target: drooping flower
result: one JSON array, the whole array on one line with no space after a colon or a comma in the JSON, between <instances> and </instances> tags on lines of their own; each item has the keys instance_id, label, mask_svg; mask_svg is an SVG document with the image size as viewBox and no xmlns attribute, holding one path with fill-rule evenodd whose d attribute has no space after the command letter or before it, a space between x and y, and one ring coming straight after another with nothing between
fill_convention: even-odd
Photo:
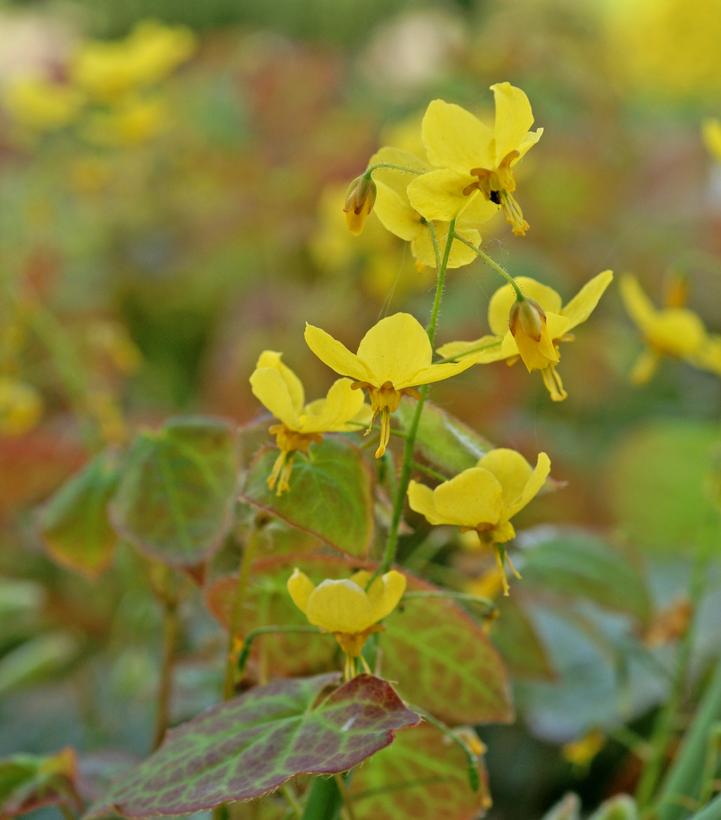
<instances>
[{"instance_id":1,"label":"drooping flower","mask_svg":"<svg viewBox=\"0 0 721 820\"><path fill-rule=\"evenodd\" d=\"M406 577L399 572L392 570L376 578L368 585L372 575L366 570L357 572L348 579L323 581L316 587L301 570L295 569L287 583L288 591L294 603L304 614L311 624L326 632L333 633L346 656L346 676L350 677L349 671L355 666L354 659L360 656L363 647L370 634L382 630L378 623L393 611L401 599L406 587Z\"/></svg>"},{"instance_id":2,"label":"drooping flower","mask_svg":"<svg viewBox=\"0 0 721 820\"><path fill-rule=\"evenodd\" d=\"M379 219L389 232L410 243L411 251L418 264L436 268L436 259L430 226L435 232L440 252L444 250L448 235L449 222L426 219L410 202L408 192L409 184L414 178L411 174L391 168L380 168L374 172L377 188L375 211ZM467 197L456 215L455 233L477 247L481 241L481 235L476 228L494 217L499 209L477 191L475 196ZM430 166L412 154L394 148L383 147L371 159L369 164L388 163L415 170L419 174L430 171ZM476 255L472 249L458 241L454 241L450 249L448 267L455 268L475 262Z\"/></svg>"},{"instance_id":3,"label":"drooping flower","mask_svg":"<svg viewBox=\"0 0 721 820\"><path fill-rule=\"evenodd\" d=\"M360 235L363 230L366 220L372 211L376 198L376 184L371 175L365 173L352 181L347 191L343 210L346 216L346 222L349 230L355 235Z\"/></svg>"},{"instance_id":4,"label":"drooping flower","mask_svg":"<svg viewBox=\"0 0 721 820\"><path fill-rule=\"evenodd\" d=\"M288 490L294 458L297 452L307 453L312 443L321 441L325 432L342 432L359 429L351 423L360 414L364 420L368 414L363 415L363 394L352 389L352 381L347 378L337 379L329 390L326 397L306 404L303 385L293 371L282 362L282 353L266 350L260 356L250 380L253 395L280 421L269 428L280 451L267 482L270 489L277 488L278 495Z\"/></svg>"},{"instance_id":5,"label":"drooping flower","mask_svg":"<svg viewBox=\"0 0 721 820\"><path fill-rule=\"evenodd\" d=\"M525 298L519 302L511 285L505 285L495 292L489 303L488 320L492 334L467 342L457 341L443 345L438 352L445 358L468 359L481 365L506 359L510 365L521 359L529 372L539 370L552 400L560 401L568 397L556 367L560 360L560 343L574 340L570 331L588 319L613 278L612 272L607 270L594 277L563 307L561 297L555 290L528 277L516 277L515 281Z\"/></svg>"},{"instance_id":6,"label":"drooping flower","mask_svg":"<svg viewBox=\"0 0 721 820\"><path fill-rule=\"evenodd\" d=\"M643 335L647 348L641 353L632 370L630 378L636 384L646 383L654 374L663 356L684 360L696 367L721 375L721 336L708 333L700 317L689 309L680 306L683 297L678 288L672 291L671 305L657 310L642 289L636 277L625 274L620 283L622 298L627 311Z\"/></svg>"},{"instance_id":7,"label":"drooping flower","mask_svg":"<svg viewBox=\"0 0 721 820\"><path fill-rule=\"evenodd\" d=\"M526 93L507 82L491 85L495 101L495 123L490 127L461 106L438 99L431 101L423 118L422 135L429 161L435 169L410 182L408 193L411 204L428 219L448 221L461 211L467 198L479 190L487 200L500 205L515 234L523 236L529 227L514 196L516 185L513 169L517 163L540 139L544 129L529 131L534 119Z\"/></svg>"},{"instance_id":8,"label":"drooping flower","mask_svg":"<svg viewBox=\"0 0 721 820\"><path fill-rule=\"evenodd\" d=\"M306 324L305 337L306 343L319 359L336 372L353 379L353 388L367 390L370 399L372 416L371 423L380 414L380 440L375 455L378 459L385 452L390 436L390 414L396 411L403 395L418 397L417 387L448 378L472 366L473 361L432 364L432 349L426 332L417 320L409 313L398 313L382 319L366 332L355 354L325 331L310 324Z\"/></svg>"},{"instance_id":9,"label":"drooping flower","mask_svg":"<svg viewBox=\"0 0 721 820\"><path fill-rule=\"evenodd\" d=\"M410 508L421 514L433 525L451 525L460 527L464 531L476 531L481 544L495 548L498 568L503 571L506 559L515 573L503 545L515 537L515 530L510 520L535 497L543 486L550 472L550 460L545 452L539 453L535 469L516 451L499 447L486 453L473 468L468 468L453 478L440 484L434 489L412 480L409 485L408 496ZM508 585L504 571L503 578L504 594L508 595Z\"/></svg>"}]
</instances>

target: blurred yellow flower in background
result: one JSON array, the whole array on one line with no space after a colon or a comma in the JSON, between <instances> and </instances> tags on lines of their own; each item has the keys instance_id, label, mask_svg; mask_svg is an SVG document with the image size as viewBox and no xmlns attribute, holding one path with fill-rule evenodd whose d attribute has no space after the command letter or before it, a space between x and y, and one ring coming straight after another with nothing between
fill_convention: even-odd
<instances>
[{"instance_id":1,"label":"blurred yellow flower in background","mask_svg":"<svg viewBox=\"0 0 721 820\"><path fill-rule=\"evenodd\" d=\"M523 236L529 227L513 194L516 188L513 167L540 139L544 129L529 130L535 119L525 92L507 82L491 85L495 101L495 121L493 126L486 125L464 108L440 99L432 100L423 118L422 135L429 162L435 169L410 182L408 193L411 204L428 219L449 221L461 212L469 196L479 190L487 200L500 205L515 235Z\"/></svg>"},{"instance_id":2,"label":"blurred yellow flower in background","mask_svg":"<svg viewBox=\"0 0 721 820\"><path fill-rule=\"evenodd\" d=\"M307 453L312 443L321 441L324 433L357 430L368 418L367 413L358 418L363 409L363 393L353 389L351 379L345 378L337 379L329 390L326 397L306 404L303 384L290 368L282 362L282 353L268 350L262 352L249 379L254 396L281 422L270 427L269 432L274 435L280 452L268 480L269 489L277 488L277 495L287 491L295 453L299 451ZM355 419L359 419L356 425L350 423Z\"/></svg>"},{"instance_id":3,"label":"blurred yellow flower in background","mask_svg":"<svg viewBox=\"0 0 721 820\"><path fill-rule=\"evenodd\" d=\"M472 366L473 361L432 364L433 353L426 331L414 317L407 313L397 313L379 320L363 337L355 354L325 331L310 324L306 324L305 337L306 343L316 356L334 371L354 379L353 388L367 390L371 404L372 417L370 424L380 414L380 439L375 455L377 459L384 454L390 438L390 414L396 411L403 395L418 397L416 387L448 378Z\"/></svg>"},{"instance_id":4,"label":"blurred yellow flower in background","mask_svg":"<svg viewBox=\"0 0 721 820\"><path fill-rule=\"evenodd\" d=\"M550 460L546 453L540 452L534 469L522 455L512 449L498 448L488 452L479 460L476 466L465 470L453 478L440 484L434 489L412 480L407 488L410 508L421 514L433 525L451 525L477 532L480 544L495 547L498 570L503 571L507 554L499 546L513 539L516 533L510 519L526 506L541 490L550 472ZM508 595L508 585L504 572L503 580L504 595Z\"/></svg>"},{"instance_id":5,"label":"blurred yellow flower in background","mask_svg":"<svg viewBox=\"0 0 721 820\"><path fill-rule=\"evenodd\" d=\"M717 160L721 162L721 120L715 119L707 119L703 125L702 132L705 144L709 151Z\"/></svg>"},{"instance_id":6,"label":"blurred yellow flower in background","mask_svg":"<svg viewBox=\"0 0 721 820\"><path fill-rule=\"evenodd\" d=\"M170 120L168 107L163 101L156 98L130 96L118 102L113 108L92 113L83 124L82 133L88 141L97 145L111 147L130 147L144 143L157 136L169 126Z\"/></svg>"},{"instance_id":7,"label":"blurred yellow flower in background","mask_svg":"<svg viewBox=\"0 0 721 820\"><path fill-rule=\"evenodd\" d=\"M35 388L28 384L9 377L0 377L0 435L11 436L18 436L30 431L36 426L42 414L43 404L41 397Z\"/></svg>"},{"instance_id":8,"label":"blurred yellow flower in background","mask_svg":"<svg viewBox=\"0 0 721 820\"><path fill-rule=\"evenodd\" d=\"M512 365L521 358L529 372L539 370L552 401L560 401L568 397L556 367L560 360L560 343L574 340L569 332L588 319L613 278L613 273L609 269L593 277L564 307L560 295L553 289L528 277L516 277L515 282L530 305L520 308L526 315L520 315L515 291L509 283L495 292L490 301L488 311L488 321L492 334L467 342L455 341L441 346L438 351L444 358L471 359L474 363L484 364L504 360Z\"/></svg>"},{"instance_id":9,"label":"blurred yellow flower in background","mask_svg":"<svg viewBox=\"0 0 721 820\"><path fill-rule=\"evenodd\" d=\"M646 346L633 367L630 377L635 384L647 383L654 374L663 356L684 360L696 367L721 375L721 336L708 334L700 317L689 309L679 306L679 299L672 299L670 306L657 310L642 289L637 279L631 275L625 275L620 282L622 300L628 313L643 335Z\"/></svg>"},{"instance_id":10,"label":"blurred yellow flower in background","mask_svg":"<svg viewBox=\"0 0 721 820\"><path fill-rule=\"evenodd\" d=\"M61 129L72 123L78 116L84 103L84 95L74 88L37 77L25 76L14 79L7 87L4 97L4 106L13 120L23 128L41 133Z\"/></svg>"},{"instance_id":11,"label":"blurred yellow flower in background","mask_svg":"<svg viewBox=\"0 0 721 820\"><path fill-rule=\"evenodd\" d=\"M372 632L381 631L378 623L395 609L405 592L407 578L399 572L392 570L374 579L370 585L371 573L365 570L354 573L349 579L325 580L316 587L303 572L295 569L287 583L289 593L294 603L304 614L311 624L326 632L333 633L349 660L360 656L364 643ZM345 672L348 678L348 660Z\"/></svg>"}]
</instances>

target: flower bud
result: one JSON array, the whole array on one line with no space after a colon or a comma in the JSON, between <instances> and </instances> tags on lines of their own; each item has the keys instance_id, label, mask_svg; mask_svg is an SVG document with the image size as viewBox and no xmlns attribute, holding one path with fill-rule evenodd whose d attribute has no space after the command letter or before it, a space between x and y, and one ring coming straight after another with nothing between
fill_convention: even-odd
<instances>
[{"instance_id":1,"label":"flower bud","mask_svg":"<svg viewBox=\"0 0 721 820\"><path fill-rule=\"evenodd\" d=\"M344 207L348 229L355 235L361 235L367 216L371 213L376 197L376 185L370 176L364 174L353 180L348 189Z\"/></svg>"},{"instance_id":2,"label":"flower bud","mask_svg":"<svg viewBox=\"0 0 721 820\"><path fill-rule=\"evenodd\" d=\"M665 287L665 306L668 308L682 308L686 306L688 295L688 279L683 273L673 273L667 279Z\"/></svg>"},{"instance_id":3,"label":"flower bud","mask_svg":"<svg viewBox=\"0 0 721 820\"><path fill-rule=\"evenodd\" d=\"M523 300L514 302L509 315L509 329L517 340L520 333L536 342L540 342L546 323L546 317L545 313L538 303L530 299L524 298Z\"/></svg>"}]
</instances>

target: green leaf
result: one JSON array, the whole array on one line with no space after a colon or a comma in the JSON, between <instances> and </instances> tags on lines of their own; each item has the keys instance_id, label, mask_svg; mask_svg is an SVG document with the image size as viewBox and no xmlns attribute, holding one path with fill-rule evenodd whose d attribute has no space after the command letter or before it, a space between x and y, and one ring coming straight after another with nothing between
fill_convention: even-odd
<instances>
[{"instance_id":1,"label":"green leaf","mask_svg":"<svg viewBox=\"0 0 721 820\"><path fill-rule=\"evenodd\" d=\"M98 455L59 489L40 511L40 534L51 556L60 563L90 577L95 577L107 567L112 558L117 536L109 520L108 505L118 482L118 469L115 454L106 452Z\"/></svg>"},{"instance_id":2,"label":"green leaf","mask_svg":"<svg viewBox=\"0 0 721 820\"><path fill-rule=\"evenodd\" d=\"M359 451L343 439L327 437L320 443L312 445L308 455L297 454L294 461L289 490L280 497L269 489L266 482L278 453L275 448L261 452L250 468L241 496L243 500L321 539L329 545L353 556L361 557L366 555L373 537L373 499L371 474Z\"/></svg>"},{"instance_id":3,"label":"green leaf","mask_svg":"<svg viewBox=\"0 0 721 820\"><path fill-rule=\"evenodd\" d=\"M629 795L617 795L601 805L598 810L589 817L589 820L638 820L639 814L635 801Z\"/></svg>"},{"instance_id":4,"label":"green leaf","mask_svg":"<svg viewBox=\"0 0 721 820\"><path fill-rule=\"evenodd\" d=\"M108 795L92 808L87 818L100 817L113 812L128 817L180 814L209 809L228 801L248 800L266 795L297 774L330 774L348 770L391 743L397 730L416 725L420 717L405 707L388 682L363 674L327 694L339 676L332 674L303 679L278 680L211 709L170 732L160 749L110 789Z\"/></svg>"},{"instance_id":5,"label":"green leaf","mask_svg":"<svg viewBox=\"0 0 721 820\"><path fill-rule=\"evenodd\" d=\"M463 422L457 419L431 402L425 401L416 439L416 450L427 461L451 475L458 473L467 468L475 466L480 457L493 447L490 443ZM408 430L415 411L416 401L405 398L400 404L397 414L401 427L404 431Z\"/></svg>"},{"instance_id":6,"label":"green leaf","mask_svg":"<svg viewBox=\"0 0 721 820\"><path fill-rule=\"evenodd\" d=\"M469 615L450 599L434 597L402 599L401 606L383 622L384 630L379 636L382 673L391 680L397 681L399 690L416 704L451 725L509 721L512 717L506 673L499 656L484 631ZM244 634L261 625L307 625L307 620L292 602L285 587L294 566L304 571L315 584L324 580L348 577L358 568L374 570L377 564L324 555L300 555L259 562L254 566L242 622ZM256 643L253 656L274 675L299 675L339 666L338 651L332 636L320 634L276 634L263 636ZM211 611L227 626L235 579L220 579L208 588L207 599ZM437 593L442 591L402 570L407 577L408 591Z\"/></svg>"},{"instance_id":7,"label":"green leaf","mask_svg":"<svg viewBox=\"0 0 721 820\"><path fill-rule=\"evenodd\" d=\"M231 524L236 492L238 464L234 429L227 422L201 417L172 419L160 431L142 433L132 445L111 509L112 520L119 533L146 555L173 566L191 566L199 564L219 547Z\"/></svg>"},{"instance_id":8,"label":"green leaf","mask_svg":"<svg viewBox=\"0 0 721 820\"><path fill-rule=\"evenodd\" d=\"M553 807L543 816L542 820L580 820L581 801L576 794L569 793L564 796L560 802Z\"/></svg>"},{"instance_id":9,"label":"green leaf","mask_svg":"<svg viewBox=\"0 0 721 820\"><path fill-rule=\"evenodd\" d=\"M719 457L721 453L721 435L716 425L682 421L664 421L653 423L636 430L622 441L609 462L606 482L611 506L624 533L632 544L641 546L656 553L687 552L690 547L718 546L719 506Z\"/></svg>"},{"instance_id":10,"label":"green leaf","mask_svg":"<svg viewBox=\"0 0 721 820\"><path fill-rule=\"evenodd\" d=\"M545 647L532 622L514 595L498 601L499 617L492 624L490 636L514 678L553 680L555 674Z\"/></svg>"},{"instance_id":11,"label":"green leaf","mask_svg":"<svg viewBox=\"0 0 721 820\"><path fill-rule=\"evenodd\" d=\"M41 807L68 801L74 808L76 803L75 794L76 759L74 751L68 748L61 751L55 755L41 756L25 754L17 754L0 760L0 817L4 818L24 814Z\"/></svg>"},{"instance_id":12,"label":"green leaf","mask_svg":"<svg viewBox=\"0 0 721 820\"><path fill-rule=\"evenodd\" d=\"M651 616L652 604L646 584L632 561L598 536L578 530L565 530L542 527L536 532L525 533L522 572L525 585L552 592L565 599L570 597L587 599L606 609L630 615L645 624Z\"/></svg>"},{"instance_id":13,"label":"green leaf","mask_svg":"<svg viewBox=\"0 0 721 820\"><path fill-rule=\"evenodd\" d=\"M62 631L37 636L19 645L0 659L0 696L35 682L56 677L78 653L78 642L72 637Z\"/></svg>"},{"instance_id":14,"label":"green leaf","mask_svg":"<svg viewBox=\"0 0 721 820\"><path fill-rule=\"evenodd\" d=\"M400 735L392 745L375 755L353 774L350 793L355 816L360 820L374 820L378 818L407 817L416 820L434 820L445 817L455 820L471 820L480 816L490 805L486 775L481 759L477 760L481 788L474 792L470 787L467 772L468 760L460 749L433 726L426 724Z\"/></svg>"}]
</instances>

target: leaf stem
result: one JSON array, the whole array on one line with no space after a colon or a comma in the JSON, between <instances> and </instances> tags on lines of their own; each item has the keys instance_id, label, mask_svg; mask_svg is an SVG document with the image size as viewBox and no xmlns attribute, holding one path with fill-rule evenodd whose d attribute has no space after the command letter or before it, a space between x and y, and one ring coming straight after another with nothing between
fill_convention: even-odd
<instances>
[{"instance_id":1,"label":"leaf stem","mask_svg":"<svg viewBox=\"0 0 721 820\"><path fill-rule=\"evenodd\" d=\"M513 276L507 271L491 257L472 243L459 235L454 233L454 238L471 249L490 267L510 284L514 290L518 301L523 301L525 298Z\"/></svg>"},{"instance_id":2,"label":"leaf stem","mask_svg":"<svg viewBox=\"0 0 721 820\"><path fill-rule=\"evenodd\" d=\"M380 163L376 163L368 167L364 173L364 176L370 177L375 170L386 168L387 169L397 170L403 172L415 175L419 175L423 172L418 169L414 169L392 163L382 162Z\"/></svg>"},{"instance_id":3,"label":"leaf stem","mask_svg":"<svg viewBox=\"0 0 721 820\"><path fill-rule=\"evenodd\" d=\"M180 628L178 613L178 601L174 591L167 584L159 596L163 611L163 644L161 668L158 689L154 733L152 745L153 751L159 747L163 740L169 724L173 679L173 671Z\"/></svg>"},{"instance_id":4,"label":"leaf stem","mask_svg":"<svg viewBox=\"0 0 721 820\"><path fill-rule=\"evenodd\" d=\"M258 636L269 634L308 633L322 635L331 633L322 633L316 627L308 625L267 625L251 630L244 638L242 649L238 655L236 668L238 676L242 675L250 655L253 643Z\"/></svg>"}]
</instances>

